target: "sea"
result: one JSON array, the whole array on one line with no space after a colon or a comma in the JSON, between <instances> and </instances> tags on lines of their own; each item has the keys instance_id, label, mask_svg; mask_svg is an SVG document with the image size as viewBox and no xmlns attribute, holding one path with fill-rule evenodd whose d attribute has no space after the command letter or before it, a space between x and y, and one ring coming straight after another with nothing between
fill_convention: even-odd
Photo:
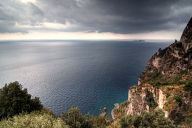
<instances>
[{"instance_id":1,"label":"sea","mask_svg":"<svg viewBox=\"0 0 192 128\"><path fill-rule=\"evenodd\" d=\"M164 48L170 44L170 41L92 41L61 41L63 40L39 41L0 41L0 87L3 87L7 83L17 81L23 85L23 88L27 88L29 93L34 97L39 97L42 104L51 111L58 116L63 112L64 112L72 106L77 107L82 111L80 112L87 114L98 115L103 108L106 107L109 116L115 103L120 103L126 101L128 97L128 88L137 83L138 77L142 72L150 57L160 48Z\"/></svg>"}]
</instances>

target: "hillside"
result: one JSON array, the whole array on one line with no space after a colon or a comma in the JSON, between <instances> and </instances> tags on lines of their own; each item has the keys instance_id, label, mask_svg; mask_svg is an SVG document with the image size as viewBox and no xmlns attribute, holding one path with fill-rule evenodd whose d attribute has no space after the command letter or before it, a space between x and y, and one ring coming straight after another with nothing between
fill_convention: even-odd
<instances>
[{"instance_id":1,"label":"hillside","mask_svg":"<svg viewBox=\"0 0 192 128\"><path fill-rule=\"evenodd\" d=\"M176 124L182 125L188 127L185 125L190 125L192 117L192 57L192 17L184 30L180 40L176 41L165 49L159 49L150 59L144 71L139 78L137 85L132 86L129 90L128 95L128 99L125 103L118 105L113 109L112 113L114 120L121 118L122 116L133 115L139 115L144 112L148 112L159 109L163 111L165 117L175 121Z\"/></svg>"},{"instance_id":2,"label":"hillside","mask_svg":"<svg viewBox=\"0 0 192 128\"><path fill-rule=\"evenodd\" d=\"M142 74L140 78L140 82L143 83L148 83L154 85L152 86L157 86L165 84L172 84L185 82L188 80L192 80L191 72L192 70L192 19L191 19L184 30L182 35L180 41L176 41L165 49L160 49L152 56L147 65L146 68Z\"/></svg>"}]
</instances>

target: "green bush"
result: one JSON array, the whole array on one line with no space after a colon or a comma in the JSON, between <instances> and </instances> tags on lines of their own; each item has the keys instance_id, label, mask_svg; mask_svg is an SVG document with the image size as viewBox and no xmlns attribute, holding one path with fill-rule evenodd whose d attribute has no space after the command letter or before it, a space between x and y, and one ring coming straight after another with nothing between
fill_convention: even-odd
<instances>
[{"instance_id":1,"label":"green bush","mask_svg":"<svg viewBox=\"0 0 192 128\"><path fill-rule=\"evenodd\" d=\"M174 98L176 102L180 107L182 103L182 96L178 95L175 95Z\"/></svg>"},{"instance_id":2,"label":"green bush","mask_svg":"<svg viewBox=\"0 0 192 128\"><path fill-rule=\"evenodd\" d=\"M107 117L99 116L89 116L88 119L91 123L92 126L90 127L95 128L104 128L109 125L109 121L105 118Z\"/></svg>"},{"instance_id":3,"label":"green bush","mask_svg":"<svg viewBox=\"0 0 192 128\"><path fill-rule=\"evenodd\" d=\"M108 122L107 119L103 116L95 116L87 115L83 115L77 107L72 107L66 112L62 113L61 117L64 122L69 126L71 127L69 128L104 128L107 124L108 126Z\"/></svg>"},{"instance_id":4,"label":"green bush","mask_svg":"<svg viewBox=\"0 0 192 128\"><path fill-rule=\"evenodd\" d=\"M61 119L57 118L54 117L51 113L44 111L35 111L37 112L32 112L29 114L23 114L15 116L12 118L8 118L10 119L0 121L0 128L68 128L68 126L64 124L64 123Z\"/></svg>"},{"instance_id":5,"label":"green bush","mask_svg":"<svg viewBox=\"0 0 192 128\"><path fill-rule=\"evenodd\" d=\"M171 120L168 119L164 117L164 113L160 111L152 111L150 112L145 112L140 115L132 116L128 116L121 119L120 122L121 128L174 128L176 127Z\"/></svg>"},{"instance_id":6,"label":"green bush","mask_svg":"<svg viewBox=\"0 0 192 128\"><path fill-rule=\"evenodd\" d=\"M66 112L62 113L61 117L66 124L70 126L72 128L91 128L91 126L92 126L90 121L83 115L82 114L78 108L77 107L73 107L71 108Z\"/></svg>"},{"instance_id":7,"label":"green bush","mask_svg":"<svg viewBox=\"0 0 192 128\"><path fill-rule=\"evenodd\" d=\"M37 110L41 110L43 107L40 102L39 98L36 97L32 99L30 94L28 94L27 89L22 89L22 85L17 82L14 82L7 85L6 83L4 87L0 89L0 120L4 118L13 117L11 116L18 115L19 113L26 112L31 112Z\"/></svg>"},{"instance_id":8,"label":"green bush","mask_svg":"<svg viewBox=\"0 0 192 128\"><path fill-rule=\"evenodd\" d=\"M192 116L188 116L190 117L186 117L183 123L183 127L185 128L186 127L187 128L191 128L192 126Z\"/></svg>"},{"instance_id":9,"label":"green bush","mask_svg":"<svg viewBox=\"0 0 192 128\"><path fill-rule=\"evenodd\" d=\"M170 77L169 78L161 74L159 71L155 70L154 71L147 74L147 79L146 77L145 82L150 84L154 86L159 88L163 86L178 84L181 85L181 84L185 84L189 81L187 80L182 80L182 76L184 76L188 73L187 72L186 70L182 71L179 73Z\"/></svg>"},{"instance_id":10,"label":"green bush","mask_svg":"<svg viewBox=\"0 0 192 128\"><path fill-rule=\"evenodd\" d=\"M192 92L192 81L190 81L185 84L184 89L185 91Z\"/></svg>"},{"instance_id":11,"label":"green bush","mask_svg":"<svg viewBox=\"0 0 192 128\"><path fill-rule=\"evenodd\" d=\"M149 107L150 108L155 109L157 107L157 103L156 103L154 98L153 93L147 90L145 90L146 95L145 100L147 103Z\"/></svg>"}]
</instances>

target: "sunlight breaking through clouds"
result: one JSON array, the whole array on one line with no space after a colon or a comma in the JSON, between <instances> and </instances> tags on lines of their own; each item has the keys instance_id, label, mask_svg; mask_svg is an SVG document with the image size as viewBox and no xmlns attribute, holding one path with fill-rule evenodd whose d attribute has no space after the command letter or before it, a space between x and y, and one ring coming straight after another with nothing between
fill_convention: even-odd
<instances>
[{"instance_id":1,"label":"sunlight breaking through clouds","mask_svg":"<svg viewBox=\"0 0 192 128\"><path fill-rule=\"evenodd\" d=\"M30 30L39 29L54 29L61 30L68 29L73 26L68 22L67 22L64 24L59 23L55 22L45 22L39 23L35 25L26 24L22 24L17 22L15 24L16 27L24 29L24 28L27 29L32 29Z\"/></svg>"},{"instance_id":2,"label":"sunlight breaking through clouds","mask_svg":"<svg viewBox=\"0 0 192 128\"><path fill-rule=\"evenodd\" d=\"M10 39L12 38L11 34L20 33L28 33L35 32L40 33L38 32L67 33L74 33L71 38L77 37L76 33L85 33L88 37L88 33L94 34L97 33L105 35L105 33L113 33L113 36L119 37L119 35L125 36L129 35L129 37L133 35L142 35L138 38L143 38L143 35L147 35L145 38L154 38L152 37L148 37L148 33L157 33L163 30L171 35L167 35L172 39L175 34L179 35L182 31L187 22L191 18L192 4L189 0L169 0L171 1L163 0L159 1L149 0L142 1L138 0L126 0L122 1L114 0L2 0L0 4L0 34L2 38L6 34L10 34ZM164 39L164 36L158 35L159 39ZM111 37L109 35L109 40Z\"/></svg>"},{"instance_id":3,"label":"sunlight breaking through clouds","mask_svg":"<svg viewBox=\"0 0 192 128\"><path fill-rule=\"evenodd\" d=\"M36 3L38 1L36 0L18 0L21 2L26 4L29 3Z\"/></svg>"}]
</instances>

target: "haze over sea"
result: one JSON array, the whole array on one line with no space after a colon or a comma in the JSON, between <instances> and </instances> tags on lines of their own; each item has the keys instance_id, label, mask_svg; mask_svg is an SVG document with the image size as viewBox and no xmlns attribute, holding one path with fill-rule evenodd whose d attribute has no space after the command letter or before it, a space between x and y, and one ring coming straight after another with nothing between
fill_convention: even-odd
<instances>
[{"instance_id":1,"label":"haze over sea","mask_svg":"<svg viewBox=\"0 0 192 128\"><path fill-rule=\"evenodd\" d=\"M34 96L40 97L40 99L44 106L52 110L56 114L58 115L62 112L67 110L71 106L78 106L83 113L98 114L100 109L106 106L109 114L115 103L119 103L124 101L127 99L128 91L128 87L136 83L139 75L143 70L148 60L158 48L163 48L171 44L167 42L158 42L126 41L0 41L0 87L3 87L5 83L16 81L18 81Z\"/></svg>"}]
</instances>

